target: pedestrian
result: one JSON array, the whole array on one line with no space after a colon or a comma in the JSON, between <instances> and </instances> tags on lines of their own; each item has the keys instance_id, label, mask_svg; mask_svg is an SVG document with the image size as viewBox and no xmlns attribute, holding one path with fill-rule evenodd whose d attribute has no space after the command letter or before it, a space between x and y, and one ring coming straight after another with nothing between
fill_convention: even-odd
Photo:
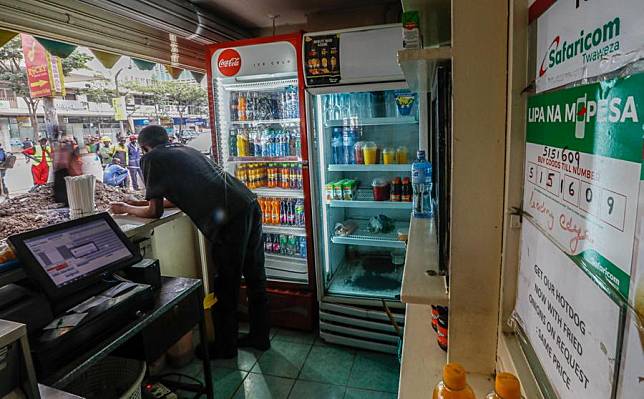
<instances>
[{"instance_id":1,"label":"pedestrian","mask_svg":"<svg viewBox=\"0 0 644 399\"><path fill-rule=\"evenodd\" d=\"M52 162L51 153L51 148L48 144L48 138L41 138L38 145L28 147L21 152L29 159L33 161L31 169L34 185L43 185L47 183L49 176L49 168Z\"/></svg>"},{"instance_id":2,"label":"pedestrian","mask_svg":"<svg viewBox=\"0 0 644 399\"><path fill-rule=\"evenodd\" d=\"M209 158L195 149L176 143L170 143L168 135L163 127L151 124L140 131L138 141L144 153L140 161L146 188L146 201L136 201L113 203L110 210L116 214L126 213L145 218L160 218L163 214L164 206L176 206L188 215L208 240L209 251L216 263L212 287L217 300L213 308L213 321L216 340L207 347L213 358L234 358L237 354L237 348L249 346L261 350L266 350L270 347L268 302L262 233L262 214L255 195L240 181L226 172ZM247 288L250 323L250 334L238 338L237 308L242 274ZM199 345L196 355L202 357L204 349Z\"/></svg>"},{"instance_id":3,"label":"pedestrian","mask_svg":"<svg viewBox=\"0 0 644 399\"><path fill-rule=\"evenodd\" d=\"M65 177L70 176L78 176L82 175L82 161L78 144L74 139L66 136L62 136L59 141L53 154L53 178L54 176L53 187L54 197L56 202L68 205L68 199L67 195Z\"/></svg>"},{"instance_id":4,"label":"pedestrian","mask_svg":"<svg viewBox=\"0 0 644 399\"><path fill-rule=\"evenodd\" d=\"M99 146L97 153L101 161L102 166L105 167L111 164L113 157L115 153L115 147L111 143L111 137L105 136L101 138Z\"/></svg>"},{"instance_id":5,"label":"pedestrian","mask_svg":"<svg viewBox=\"0 0 644 399\"><path fill-rule=\"evenodd\" d=\"M114 148L114 153L113 157L119 159L121 165L125 166L129 165L128 160L128 149L126 143L126 136L119 136L117 145Z\"/></svg>"},{"instance_id":6,"label":"pedestrian","mask_svg":"<svg viewBox=\"0 0 644 399\"><path fill-rule=\"evenodd\" d=\"M122 166L119 158L113 158L111 164L106 166L104 170L103 177L103 181L106 185L118 187L127 187L128 170Z\"/></svg>"},{"instance_id":7,"label":"pedestrian","mask_svg":"<svg viewBox=\"0 0 644 399\"><path fill-rule=\"evenodd\" d=\"M139 178L143 184L143 175L140 166L141 153L142 153L140 146L138 144L136 135L130 135L129 138L130 142L129 142L127 147L128 151L128 169L130 173L130 177L132 182L133 189L139 191L139 186L138 182Z\"/></svg>"},{"instance_id":8,"label":"pedestrian","mask_svg":"<svg viewBox=\"0 0 644 399\"><path fill-rule=\"evenodd\" d=\"M9 195L9 191L5 179L6 171L5 162L7 161L8 155L4 149L2 143L0 143L0 189L1 187L0 196L4 195L8 197Z\"/></svg>"}]
</instances>

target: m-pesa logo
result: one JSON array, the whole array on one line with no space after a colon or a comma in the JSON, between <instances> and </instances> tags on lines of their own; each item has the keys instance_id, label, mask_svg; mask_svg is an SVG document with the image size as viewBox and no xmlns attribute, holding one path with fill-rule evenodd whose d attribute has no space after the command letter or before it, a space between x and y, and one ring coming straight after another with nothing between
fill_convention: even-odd
<instances>
[{"instance_id":1,"label":"m-pesa logo","mask_svg":"<svg viewBox=\"0 0 644 399\"><path fill-rule=\"evenodd\" d=\"M234 49L227 49L222 51L218 58L217 62L217 66L220 73L225 76L232 76L236 75L239 71L241 67L241 57L239 53Z\"/></svg>"},{"instance_id":2,"label":"m-pesa logo","mask_svg":"<svg viewBox=\"0 0 644 399\"><path fill-rule=\"evenodd\" d=\"M613 40L620 36L620 18L616 17L602 25L587 31L581 30L578 37L569 42L566 40L562 41L561 35L556 35L548 47L541 62L539 70L539 77L543 77L550 68L560 65L580 55L583 57L583 64L600 60L605 56L619 50L620 46L619 40Z\"/></svg>"}]
</instances>

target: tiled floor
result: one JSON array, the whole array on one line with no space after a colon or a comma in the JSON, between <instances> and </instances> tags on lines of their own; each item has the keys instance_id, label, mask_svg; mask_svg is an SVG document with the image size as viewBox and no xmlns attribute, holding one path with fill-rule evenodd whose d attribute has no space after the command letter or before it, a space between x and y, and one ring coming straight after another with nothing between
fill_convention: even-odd
<instances>
[{"instance_id":1,"label":"tiled floor","mask_svg":"<svg viewBox=\"0 0 644 399\"><path fill-rule=\"evenodd\" d=\"M284 330L276 330L272 339L271 349L265 352L250 350L240 350L237 359L213 361L213 374L216 399L284 399L288 398L301 399L395 399L398 387L399 365L395 356L328 344L313 334ZM181 370L167 369L168 372L179 372L193 376L203 381L203 374L200 361L196 360ZM193 394L186 394L179 392L181 398L193 398Z\"/></svg>"}]
</instances>

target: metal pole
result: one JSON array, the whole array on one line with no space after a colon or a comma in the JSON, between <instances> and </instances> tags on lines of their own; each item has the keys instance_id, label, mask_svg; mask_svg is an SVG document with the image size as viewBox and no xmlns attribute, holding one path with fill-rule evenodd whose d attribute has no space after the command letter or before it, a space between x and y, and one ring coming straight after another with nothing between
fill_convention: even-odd
<instances>
[{"instance_id":1,"label":"metal pole","mask_svg":"<svg viewBox=\"0 0 644 399\"><path fill-rule=\"evenodd\" d=\"M114 80L115 82L116 93L117 97L120 97L120 92L119 88L118 79L119 74L123 71L122 67L120 70L116 72ZM121 136L125 136L124 124L122 120L119 121L120 130L120 134Z\"/></svg>"}]
</instances>

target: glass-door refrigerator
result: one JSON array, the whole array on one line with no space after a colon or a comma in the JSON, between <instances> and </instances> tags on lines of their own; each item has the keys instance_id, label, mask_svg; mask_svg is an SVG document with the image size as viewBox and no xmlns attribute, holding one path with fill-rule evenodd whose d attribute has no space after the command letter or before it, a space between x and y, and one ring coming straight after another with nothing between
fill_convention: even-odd
<instances>
[{"instance_id":1,"label":"glass-door refrigerator","mask_svg":"<svg viewBox=\"0 0 644 399\"><path fill-rule=\"evenodd\" d=\"M227 172L235 176L257 195L263 214L263 233L266 271L271 308L271 319L274 326L311 330L314 326L317 307L312 236L306 128L304 113L304 88L301 64L301 33L267 38L252 39L214 45L209 48L209 90L213 131L213 154ZM246 302L242 285L242 307Z\"/></svg>"},{"instance_id":2,"label":"glass-door refrigerator","mask_svg":"<svg viewBox=\"0 0 644 399\"><path fill-rule=\"evenodd\" d=\"M399 298L412 203L411 188L411 164L419 147L419 125L416 96L408 90L397 61L396 51L402 47L402 33L399 25L331 32L304 34L305 75L307 83L313 212L320 315L320 336L327 341L368 349L394 353L397 349L398 337L390 319L391 314L399 327L404 328L404 307ZM328 59L333 55L340 56L333 63Z\"/></svg>"}]
</instances>

